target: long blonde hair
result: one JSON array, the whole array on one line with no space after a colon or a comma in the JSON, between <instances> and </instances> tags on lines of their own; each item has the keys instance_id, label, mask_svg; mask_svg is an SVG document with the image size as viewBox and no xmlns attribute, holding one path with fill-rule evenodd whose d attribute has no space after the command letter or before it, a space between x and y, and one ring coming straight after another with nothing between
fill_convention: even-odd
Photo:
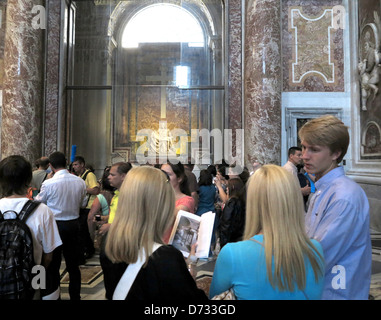
<instances>
[{"instance_id":1,"label":"long blonde hair","mask_svg":"<svg viewBox=\"0 0 381 320\"><path fill-rule=\"evenodd\" d=\"M112 262L124 262L129 264L136 262L140 251L144 248L147 264L148 258L151 253L154 242L163 244L162 238L164 233L170 226L173 223L174 217L175 196L174 191L165 173L158 169L147 166L143 166L131 169L124 180L120 190L118 205L114 220L108 232L105 250L106 254Z\"/></svg>"},{"instance_id":2,"label":"long blonde hair","mask_svg":"<svg viewBox=\"0 0 381 320\"><path fill-rule=\"evenodd\" d=\"M271 285L282 291L293 291L295 282L300 290L304 290L306 283L306 277L305 258L308 258L313 269L316 282L323 273L324 268L323 259L306 234L304 222L304 206L299 183L294 176L283 168L275 165L264 165L251 176L248 182L247 198L246 221L244 241L261 232L263 233L266 264L267 272ZM274 272L272 272L272 264L274 264Z\"/></svg>"}]
</instances>

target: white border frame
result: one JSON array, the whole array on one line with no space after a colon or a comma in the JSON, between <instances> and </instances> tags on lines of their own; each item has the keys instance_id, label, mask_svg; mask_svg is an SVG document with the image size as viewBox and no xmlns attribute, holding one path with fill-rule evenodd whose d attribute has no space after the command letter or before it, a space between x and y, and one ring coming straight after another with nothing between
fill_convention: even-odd
<instances>
[{"instance_id":1,"label":"white border frame","mask_svg":"<svg viewBox=\"0 0 381 320\"><path fill-rule=\"evenodd\" d=\"M336 112L341 109L341 119L349 128L349 133L351 137L351 141L354 141L353 136L353 121L351 113L352 104L353 80L353 68L357 68L353 63L351 59L351 52L353 52L352 35L353 24L348 21L354 21L351 14L354 9L350 4L352 0L343 0L342 5L348 13L346 16L345 26L350 26L343 29L344 53L344 92L282 92L282 143L281 166L287 162L288 145L287 136L287 127L286 110L290 109L294 112L307 112L314 109L318 113L328 111ZM350 146L344 159L346 160L345 170L348 171L352 169L352 152L353 148Z\"/></svg>"},{"instance_id":2,"label":"white border frame","mask_svg":"<svg viewBox=\"0 0 381 320\"><path fill-rule=\"evenodd\" d=\"M335 64L331 60L331 56L332 52L331 47L331 29L333 29L334 22L333 17L334 19L333 9L326 9L320 17L312 19L307 17L298 9L295 8L290 10L291 20L291 27L294 31L295 37L295 62L292 63L292 82L297 84L302 83L305 76L309 74L317 74L322 77L326 82L330 84L335 83L336 79L335 78ZM328 41L327 45L328 51L328 55L329 59L328 64L331 68L332 74L332 80L327 79L325 75L319 71L315 70L310 70L306 72L301 76L299 80L295 80L295 66L298 65L298 32L297 34L298 28L294 24L294 18L296 12L304 19L308 21L317 21L324 17L328 11L331 15L331 25L328 29Z\"/></svg>"}]
</instances>

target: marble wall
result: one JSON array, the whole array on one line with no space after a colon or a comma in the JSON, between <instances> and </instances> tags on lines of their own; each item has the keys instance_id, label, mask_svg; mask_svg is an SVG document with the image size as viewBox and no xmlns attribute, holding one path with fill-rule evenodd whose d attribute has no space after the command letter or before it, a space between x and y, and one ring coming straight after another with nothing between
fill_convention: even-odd
<instances>
[{"instance_id":1,"label":"marble wall","mask_svg":"<svg viewBox=\"0 0 381 320\"><path fill-rule=\"evenodd\" d=\"M11 0L7 2L6 28L4 50L4 72L2 117L1 132L2 136L1 143L2 157L20 153L33 163L36 158L41 156L42 146L43 106L43 73L44 69L43 52L44 30L34 27L32 22L37 13L33 13L33 6L42 5L42 1L32 1Z\"/></svg>"},{"instance_id":2,"label":"marble wall","mask_svg":"<svg viewBox=\"0 0 381 320\"><path fill-rule=\"evenodd\" d=\"M65 74L60 50L65 46L61 46L62 32L61 25L64 19L62 2L54 0L40 1L13 1L0 0L1 17L0 40L0 89L4 89L2 135L5 138L2 145L2 156L13 154L23 154L32 162L42 155L48 155L62 147L64 141L58 141L65 135L58 131L66 127L59 121L65 121L65 117L59 107L65 104L60 77ZM46 55L43 54L45 40L46 42ZM47 16L46 25L41 21ZM44 86L44 73L46 67L46 78ZM33 18L38 27L32 25ZM4 59L7 65L4 69ZM11 135L13 139L6 139Z\"/></svg>"},{"instance_id":3,"label":"marble wall","mask_svg":"<svg viewBox=\"0 0 381 320\"><path fill-rule=\"evenodd\" d=\"M255 161L262 163L273 163L280 164L281 142L280 143L281 125L281 30L279 22L281 18L280 1L265 1L245 1L245 26L244 51L245 58L244 65L244 73L245 139L245 158L247 165L251 164Z\"/></svg>"},{"instance_id":4,"label":"marble wall","mask_svg":"<svg viewBox=\"0 0 381 320\"><path fill-rule=\"evenodd\" d=\"M245 1L245 26L244 51L245 61L244 65L245 147L246 163L250 164L256 160L263 163L273 162L282 165L281 154L290 146L284 145L285 138L279 139L282 135L286 136L285 128L281 129L283 121L287 122L285 106L295 107L300 105L300 110L307 110L308 106L299 102L310 95L318 92L322 99L314 100L310 99L317 113L325 108L337 108L337 104L344 104L343 108L351 109L344 99L338 100L331 105L323 102L325 97L333 93L344 93L345 89L344 60L344 44L343 19L340 20L340 8L345 17L341 0L306 1L302 0L287 0L283 1Z\"/></svg>"},{"instance_id":5,"label":"marble wall","mask_svg":"<svg viewBox=\"0 0 381 320\"><path fill-rule=\"evenodd\" d=\"M344 64L344 53L343 30L336 21L338 12L335 10L335 6L341 5L342 1L337 0L311 1L287 0L282 2L282 44L283 76L283 91L288 92L344 92L344 78L343 74Z\"/></svg>"},{"instance_id":6,"label":"marble wall","mask_svg":"<svg viewBox=\"0 0 381 320\"><path fill-rule=\"evenodd\" d=\"M60 1L52 0L46 1L48 13L47 30L47 43L46 62L47 66L46 70L45 105L44 145L44 154L48 156L52 153L58 150L65 151L64 147L64 139L60 139L63 135L58 131L64 127L65 123L60 123L65 117L59 115L62 110L66 100L62 90L62 80L60 83L60 76L64 75L64 65L60 56L61 42L61 29L63 29L64 23L63 19L61 17L65 8Z\"/></svg>"},{"instance_id":7,"label":"marble wall","mask_svg":"<svg viewBox=\"0 0 381 320\"><path fill-rule=\"evenodd\" d=\"M4 70L4 47L5 41L6 21L6 8L7 0L1 0L0 3L0 54L0 88L1 90L3 86Z\"/></svg>"},{"instance_id":8,"label":"marble wall","mask_svg":"<svg viewBox=\"0 0 381 320\"><path fill-rule=\"evenodd\" d=\"M236 141L236 129L240 129L243 128L243 91L242 84L243 78L242 69L243 63L242 58L243 42L242 44L243 26L242 8L243 2L240 0L230 0L229 5L227 9L228 13L228 27L227 25L228 33L228 55L227 59L228 65L228 85L229 83L228 97L227 120L226 127L232 129L233 141ZM233 144L232 150L234 155L236 151L235 144ZM241 161L244 161L243 156Z\"/></svg>"},{"instance_id":9,"label":"marble wall","mask_svg":"<svg viewBox=\"0 0 381 320\"><path fill-rule=\"evenodd\" d=\"M244 23L244 39L242 39L242 48L245 60L243 70L244 91L242 96L244 103L245 153L246 165L250 166L255 161L281 164L282 142L279 137L284 133L281 129L284 112L282 99L284 93L293 93L287 97L287 105L297 105L306 94L315 93L327 94L336 93L344 93L345 89L344 60L344 19L339 17L345 17L341 0L306 1L302 0L286 0L284 1L244 1L244 8L245 16L240 18ZM330 106L325 103L321 104L322 109L348 103L343 101L336 101ZM236 79L241 72L233 69L232 79ZM234 49L228 57L237 60ZM229 93L234 92L234 88L229 86ZM234 21L239 21L238 11ZM349 104L342 107L350 109ZM300 109L307 108L301 104ZM315 105L319 106L317 99Z\"/></svg>"},{"instance_id":10,"label":"marble wall","mask_svg":"<svg viewBox=\"0 0 381 320\"><path fill-rule=\"evenodd\" d=\"M348 28L345 28L346 18L349 11L346 1L336 0L305 1L301 0L284 0L282 4L282 132L282 165L287 161L287 149L298 144L296 123L320 116L327 113L339 115L348 126L351 124L350 113L351 106L348 98L350 75L350 53L345 51L345 45L349 46L349 35ZM351 159L350 152L346 158Z\"/></svg>"}]
</instances>

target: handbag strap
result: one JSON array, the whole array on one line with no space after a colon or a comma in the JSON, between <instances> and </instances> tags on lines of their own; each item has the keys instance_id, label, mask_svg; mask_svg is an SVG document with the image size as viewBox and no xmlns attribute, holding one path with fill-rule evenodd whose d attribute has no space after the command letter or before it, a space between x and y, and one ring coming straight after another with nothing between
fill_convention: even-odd
<instances>
[{"instance_id":1,"label":"handbag strap","mask_svg":"<svg viewBox=\"0 0 381 320\"><path fill-rule=\"evenodd\" d=\"M135 263L129 264L122 276L114 292L112 300L125 300L134 281L142 266L145 262L145 254L144 250L139 254L138 259ZM155 242L153 246L152 254L162 245Z\"/></svg>"},{"instance_id":2,"label":"handbag strap","mask_svg":"<svg viewBox=\"0 0 381 320\"><path fill-rule=\"evenodd\" d=\"M260 242L253 238L248 239L252 241L253 241L259 244L263 247L264 247L263 243Z\"/></svg>"}]
</instances>

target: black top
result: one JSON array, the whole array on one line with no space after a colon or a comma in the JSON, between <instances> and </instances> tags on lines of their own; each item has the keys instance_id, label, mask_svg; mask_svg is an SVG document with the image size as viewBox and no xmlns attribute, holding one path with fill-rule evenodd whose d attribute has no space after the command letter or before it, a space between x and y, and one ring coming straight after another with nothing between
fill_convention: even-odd
<instances>
[{"instance_id":1,"label":"black top","mask_svg":"<svg viewBox=\"0 0 381 320\"><path fill-rule=\"evenodd\" d=\"M230 242L236 242L241 240L244 232L245 224L245 207L243 203L237 198L234 197L229 199L225 205L222 213L220 219L219 231L220 235L220 242L221 248L226 244Z\"/></svg>"},{"instance_id":2,"label":"black top","mask_svg":"<svg viewBox=\"0 0 381 320\"><path fill-rule=\"evenodd\" d=\"M147 266L140 270L125 300L158 301L182 301L186 302L203 301L208 299L203 290L198 289L194 280L189 272L182 253L175 248L169 245L163 245L154 252L150 257ZM112 284L112 295L128 264L115 264L115 283Z\"/></svg>"},{"instance_id":3,"label":"black top","mask_svg":"<svg viewBox=\"0 0 381 320\"><path fill-rule=\"evenodd\" d=\"M309 184L308 181L307 177L302 173L298 173L298 177L300 185L301 189L302 188L308 185ZM306 204L308 200L309 196L308 194L307 196L303 196L304 204Z\"/></svg>"}]
</instances>

